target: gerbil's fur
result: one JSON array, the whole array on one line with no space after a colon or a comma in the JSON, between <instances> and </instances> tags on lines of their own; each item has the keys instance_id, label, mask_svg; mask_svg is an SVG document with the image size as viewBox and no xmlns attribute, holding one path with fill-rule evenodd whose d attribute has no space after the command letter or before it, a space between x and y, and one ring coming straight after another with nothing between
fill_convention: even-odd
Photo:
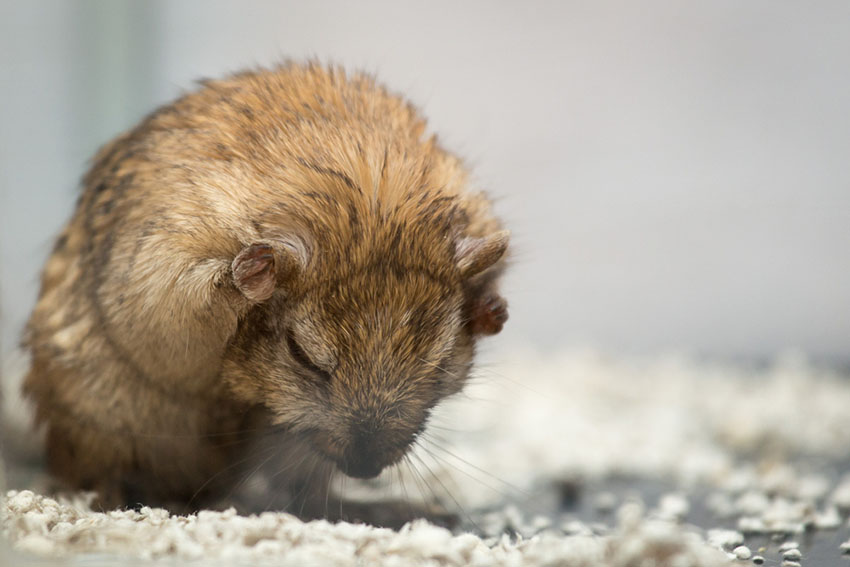
<instances>
[{"instance_id":1,"label":"gerbil's fur","mask_svg":"<svg viewBox=\"0 0 850 567\"><path fill-rule=\"evenodd\" d=\"M281 457L287 469L279 486L310 515L309 493L320 494L324 504L331 467L322 467L322 479L307 479L317 462L332 463L351 476L371 477L400 459L421 431L434 404L462 388L470 368L476 336L498 332L508 315L496 288L508 239L482 193L470 192L465 167L425 134L425 123L413 107L363 75L348 76L338 68L291 64L202 83L201 89L157 110L138 125L101 149L84 180L84 190L43 271L41 292L24 341L32 353L32 367L23 387L36 404L38 421L46 427L50 471L73 487L98 490L103 505L198 503L225 490L243 460L260 445Z\"/></svg>"}]
</instances>

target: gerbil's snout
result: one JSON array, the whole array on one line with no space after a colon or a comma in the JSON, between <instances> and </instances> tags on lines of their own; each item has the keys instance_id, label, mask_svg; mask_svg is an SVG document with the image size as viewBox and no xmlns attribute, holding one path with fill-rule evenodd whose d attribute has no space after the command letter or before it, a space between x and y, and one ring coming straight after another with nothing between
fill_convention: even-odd
<instances>
[{"instance_id":1,"label":"gerbil's snout","mask_svg":"<svg viewBox=\"0 0 850 567\"><path fill-rule=\"evenodd\" d=\"M378 475L385 467L393 462L398 458L409 443L404 443L400 451L397 441L392 440L392 436L383 431L375 421L369 420L353 424L348 448L344 453L339 466L347 475L358 478L372 478Z\"/></svg>"},{"instance_id":2,"label":"gerbil's snout","mask_svg":"<svg viewBox=\"0 0 850 567\"><path fill-rule=\"evenodd\" d=\"M347 438L340 452L333 458L342 472L352 477L366 479L376 477L387 467L401 459L415 439L419 429L401 426L393 420L382 420L375 417L359 415L351 419Z\"/></svg>"}]
</instances>

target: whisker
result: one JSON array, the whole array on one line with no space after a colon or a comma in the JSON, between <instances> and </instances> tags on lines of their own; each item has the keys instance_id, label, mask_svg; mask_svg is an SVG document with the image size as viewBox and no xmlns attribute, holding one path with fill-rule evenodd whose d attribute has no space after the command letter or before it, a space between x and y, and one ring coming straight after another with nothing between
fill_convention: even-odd
<instances>
[{"instance_id":1,"label":"whisker","mask_svg":"<svg viewBox=\"0 0 850 567\"><path fill-rule=\"evenodd\" d=\"M331 477L330 473L327 469L330 464L326 462L323 465L323 469L322 474L327 476L327 482L325 483L326 491L324 510L324 517L327 518L329 514L329 496L331 488Z\"/></svg>"},{"instance_id":2,"label":"whisker","mask_svg":"<svg viewBox=\"0 0 850 567\"><path fill-rule=\"evenodd\" d=\"M223 437L248 433L274 434L286 429L286 426L276 426L272 425L259 427L209 433L193 433L189 434L169 433L165 432L161 433L149 433L126 431L116 432L115 435L128 436L138 438L144 438L183 439L207 439L219 437ZM247 438L238 442L253 441L255 438ZM225 445L216 445L220 447Z\"/></svg>"},{"instance_id":3,"label":"whisker","mask_svg":"<svg viewBox=\"0 0 850 567\"><path fill-rule=\"evenodd\" d=\"M339 518L341 522L344 516L343 515L343 505L345 490L346 476L342 474L340 484L339 507Z\"/></svg>"},{"instance_id":4,"label":"whisker","mask_svg":"<svg viewBox=\"0 0 850 567\"><path fill-rule=\"evenodd\" d=\"M305 504L309 496L310 489L313 485L317 465L322 464L318 456L315 455L308 478L309 479L305 485L299 493L298 498L301 499L298 516L302 518ZM302 497L302 493L305 495Z\"/></svg>"},{"instance_id":5,"label":"whisker","mask_svg":"<svg viewBox=\"0 0 850 567\"><path fill-rule=\"evenodd\" d=\"M414 516L414 512L412 504L408 493L405 484L406 484L400 467L400 463L397 463L394 468L396 474L398 478L403 498L408 508L411 518Z\"/></svg>"},{"instance_id":6,"label":"whisker","mask_svg":"<svg viewBox=\"0 0 850 567\"><path fill-rule=\"evenodd\" d=\"M278 476L284 473L299 469L306 461L309 457L314 456L309 453L304 453L299 460L289 462L270 476L268 478L269 483ZM270 499L263 510L267 512L273 503L274 502ZM283 508L285 510L293 501L289 501Z\"/></svg>"},{"instance_id":7,"label":"whisker","mask_svg":"<svg viewBox=\"0 0 850 567\"><path fill-rule=\"evenodd\" d=\"M438 456L427 449L420 446L422 450L438 463L443 464L452 468L484 486L503 497L508 497L511 495L487 483L468 472Z\"/></svg>"},{"instance_id":8,"label":"whisker","mask_svg":"<svg viewBox=\"0 0 850 567\"><path fill-rule=\"evenodd\" d=\"M419 477L418 472L415 467L412 461L409 457L409 455L405 455L404 460L417 488L423 501L427 502L429 499L426 495L424 491L420 482L421 477Z\"/></svg>"},{"instance_id":9,"label":"whisker","mask_svg":"<svg viewBox=\"0 0 850 567\"><path fill-rule=\"evenodd\" d=\"M487 476L513 490L527 497L533 497L532 493L508 482L484 469L477 466L459 456L448 449L436 443L432 440L427 440L432 448L438 449L464 464ZM489 485L485 484L480 480L460 468L450 463L444 458L439 458L445 463L453 467L459 471L474 479L495 491L508 497L508 495ZM439 457L430 451L422 444L418 445L435 459Z\"/></svg>"},{"instance_id":10,"label":"whisker","mask_svg":"<svg viewBox=\"0 0 850 567\"><path fill-rule=\"evenodd\" d=\"M256 457L256 453L250 454L244 458L228 465L211 476L198 488L187 503L187 507L191 507L191 505L203 490L214 480L221 475ZM268 447L260 452L264 454L268 451L273 451L276 447Z\"/></svg>"},{"instance_id":11,"label":"whisker","mask_svg":"<svg viewBox=\"0 0 850 567\"><path fill-rule=\"evenodd\" d=\"M441 371L455 379L461 379L461 377L457 374L449 371L437 364L429 361L421 357L417 357L420 361L428 365Z\"/></svg>"},{"instance_id":12,"label":"whisker","mask_svg":"<svg viewBox=\"0 0 850 567\"><path fill-rule=\"evenodd\" d=\"M431 469L421 456L419 456L414 453L413 455L417 458L428 471L429 473L437 482L462 513L476 529L479 533L483 533L483 531L478 524L474 521L470 515L441 480Z\"/></svg>"},{"instance_id":13,"label":"whisker","mask_svg":"<svg viewBox=\"0 0 850 567\"><path fill-rule=\"evenodd\" d=\"M548 396L542 392L533 388L527 384L496 371L484 364L478 364L476 367L476 372L485 372L498 378L503 379L540 397L547 398ZM474 376L474 378L483 378L483 376Z\"/></svg>"},{"instance_id":14,"label":"whisker","mask_svg":"<svg viewBox=\"0 0 850 567\"><path fill-rule=\"evenodd\" d=\"M423 472L416 467L412 460L411 462L412 466L412 470L417 474L424 485L427 488L431 495L429 500L438 504L441 506L445 506L443 500L436 492L433 488L428 482ZM411 456L416 457L419 462L423 462L415 454L411 454ZM431 473L432 478L434 473Z\"/></svg>"},{"instance_id":15,"label":"whisker","mask_svg":"<svg viewBox=\"0 0 850 567\"><path fill-rule=\"evenodd\" d=\"M433 419L428 421L427 430L435 429L455 434L464 434L469 432L467 431L458 429L435 423L434 424Z\"/></svg>"},{"instance_id":16,"label":"whisker","mask_svg":"<svg viewBox=\"0 0 850 567\"><path fill-rule=\"evenodd\" d=\"M249 474L243 476L243 478L231 488L225 500L229 500L237 490L238 490L260 470L267 463L278 454L277 451L279 448L275 446L271 446L270 448L268 457L260 462Z\"/></svg>"},{"instance_id":17,"label":"whisker","mask_svg":"<svg viewBox=\"0 0 850 567\"><path fill-rule=\"evenodd\" d=\"M297 461L292 461L288 463L269 477L269 480L271 480L282 474L293 470L298 468L306 461L308 457L313 455L306 453Z\"/></svg>"},{"instance_id":18,"label":"whisker","mask_svg":"<svg viewBox=\"0 0 850 567\"><path fill-rule=\"evenodd\" d=\"M300 490L294 493L294 494L290 492L291 497L287 502L282 508L282 512L283 511L294 514L295 513L290 511L290 506L292 506L304 492L308 483L302 483ZM300 460L299 466L305 462L306 462L308 458L312 458L313 462L312 467L315 468L316 460L315 462L316 456L307 454ZM288 489L292 489L289 486Z\"/></svg>"}]
</instances>

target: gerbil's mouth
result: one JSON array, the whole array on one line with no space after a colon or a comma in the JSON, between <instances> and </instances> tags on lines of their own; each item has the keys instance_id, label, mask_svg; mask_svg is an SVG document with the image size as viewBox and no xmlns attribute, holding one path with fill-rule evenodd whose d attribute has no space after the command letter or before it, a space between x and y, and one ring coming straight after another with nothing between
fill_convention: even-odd
<instances>
[{"instance_id":1,"label":"gerbil's mouth","mask_svg":"<svg viewBox=\"0 0 850 567\"><path fill-rule=\"evenodd\" d=\"M361 479L371 479L377 477L383 470L385 466L376 462L362 461L356 461L352 462L345 460L337 461L337 465L342 472L351 477Z\"/></svg>"},{"instance_id":2,"label":"gerbil's mouth","mask_svg":"<svg viewBox=\"0 0 850 567\"><path fill-rule=\"evenodd\" d=\"M359 479L371 479L380 475L384 469L393 465L401 459L408 450L408 446L382 451L371 450L361 446L356 449L351 448L341 455L333 455L326 452L320 451L327 459L335 463L338 469L347 476Z\"/></svg>"}]
</instances>

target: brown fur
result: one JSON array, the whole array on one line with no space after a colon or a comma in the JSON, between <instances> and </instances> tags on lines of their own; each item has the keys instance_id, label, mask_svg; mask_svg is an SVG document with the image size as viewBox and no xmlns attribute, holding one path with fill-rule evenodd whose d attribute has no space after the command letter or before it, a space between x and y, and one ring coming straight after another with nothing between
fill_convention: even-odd
<instances>
[{"instance_id":1,"label":"brown fur","mask_svg":"<svg viewBox=\"0 0 850 567\"><path fill-rule=\"evenodd\" d=\"M38 420L46 426L49 463L53 473L74 487L98 489L105 505L197 501L198 493L221 493L232 480L231 471L263 428L276 433L275 441L289 467L284 484L298 488L310 472L299 463L317 457L357 476L371 476L400 459L425 425L429 411L439 400L461 389L471 365L476 336L500 331L507 314L495 288L508 241L483 194L471 192L463 164L425 135L425 122L410 105L363 75L347 76L341 69L291 64L211 82L147 117L139 126L102 148L84 179L84 191L43 272L41 292L24 340L34 356L24 390L36 403ZM325 495L327 478L311 490Z\"/></svg>"}]
</instances>

